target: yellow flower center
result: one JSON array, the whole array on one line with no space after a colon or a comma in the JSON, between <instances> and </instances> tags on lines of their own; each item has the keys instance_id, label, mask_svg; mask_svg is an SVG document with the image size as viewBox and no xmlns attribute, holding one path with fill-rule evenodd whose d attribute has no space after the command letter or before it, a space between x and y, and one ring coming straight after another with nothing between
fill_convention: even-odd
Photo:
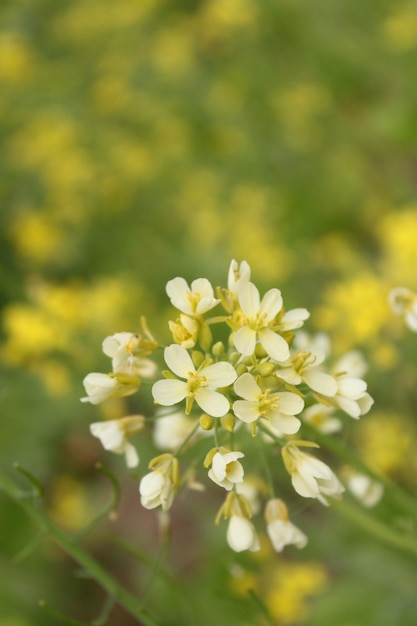
<instances>
[{"instance_id":1,"label":"yellow flower center","mask_svg":"<svg viewBox=\"0 0 417 626\"><path fill-rule=\"evenodd\" d=\"M311 365L313 365L317 359L316 355L312 354L310 351L306 351L302 350L297 353L293 359L293 366L296 372L301 375L304 369Z\"/></svg>"},{"instance_id":2,"label":"yellow flower center","mask_svg":"<svg viewBox=\"0 0 417 626\"><path fill-rule=\"evenodd\" d=\"M265 417L271 409L278 409L278 397L276 396L271 397L271 392L268 388L265 392L260 395L258 402L258 409L261 416Z\"/></svg>"}]
</instances>

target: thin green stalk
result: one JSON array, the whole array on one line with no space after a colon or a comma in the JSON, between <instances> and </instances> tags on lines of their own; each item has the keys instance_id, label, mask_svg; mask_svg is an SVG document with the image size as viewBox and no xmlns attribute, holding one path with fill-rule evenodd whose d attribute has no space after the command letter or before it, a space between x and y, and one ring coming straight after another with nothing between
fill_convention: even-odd
<instances>
[{"instance_id":1,"label":"thin green stalk","mask_svg":"<svg viewBox=\"0 0 417 626\"><path fill-rule=\"evenodd\" d=\"M339 440L321 433L311 425L303 423L303 427L311 433L319 444L333 453L334 455L352 465L356 470L369 476L375 480L383 484L387 494L389 494L390 498L410 514L417 520L417 502L416 498L406 492L388 478L371 469L365 462L360 459L355 451Z\"/></svg>"},{"instance_id":2,"label":"thin green stalk","mask_svg":"<svg viewBox=\"0 0 417 626\"><path fill-rule=\"evenodd\" d=\"M92 578L118 603L131 615L146 626L161 626L147 612L139 608L140 600L134 596L123 587L87 552L77 543L76 539L67 534L52 521L47 516L43 510L30 504L22 499L20 492L14 483L0 473L0 487L34 522L38 527L42 531L65 552L87 571Z\"/></svg>"},{"instance_id":3,"label":"thin green stalk","mask_svg":"<svg viewBox=\"0 0 417 626\"><path fill-rule=\"evenodd\" d=\"M331 504L334 509L353 522L374 537L392 546L415 556L417 556L417 540L405 534L400 530L397 530L378 520L374 516L369 510L361 508L346 497L340 500L332 499Z\"/></svg>"}]
</instances>

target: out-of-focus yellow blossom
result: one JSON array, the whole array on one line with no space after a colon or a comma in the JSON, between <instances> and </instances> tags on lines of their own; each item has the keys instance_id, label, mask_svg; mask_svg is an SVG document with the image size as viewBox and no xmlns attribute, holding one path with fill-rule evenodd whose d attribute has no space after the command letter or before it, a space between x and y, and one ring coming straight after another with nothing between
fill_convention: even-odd
<instances>
[{"instance_id":1,"label":"out-of-focus yellow blossom","mask_svg":"<svg viewBox=\"0 0 417 626\"><path fill-rule=\"evenodd\" d=\"M413 48L417 45L417 14L415 10L415 6L406 6L398 6L391 16L384 21L382 25L382 31L384 36L393 49L399 52L407 51Z\"/></svg>"},{"instance_id":2,"label":"out-of-focus yellow blossom","mask_svg":"<svg viewBox=\"0 0 417 626\"><path fill-rule=\"evenodd\" d=\"M58 13L54 21L54 31L58 36L63 37L76 44L82 44L109 34L118 29L128 28L139 24L148 18L159 4L159 0L121 0L116 4L108 0L103 1L97 0L91 0L87 3L79 0L72 3L64 10Z\"/></svg>"},{"instance_id":3,"label":"out-of-focus yellow blossom","mask_svg":"<svg viewBox=\"0 0 417 626\"><path fill-rule=\"evenodd\" d=\"M30 263L37 265L45 263L49 261L55 257L62 247L62 242L64 235L62 231L49 217L45 212L34 212L25 211L16 216L11 225L10 232L11 238L17 252L21 256Z\"/></svg>"},{"instance_id":4,"label":"out-of-focus yellow blossom","mask_svg":"<svg viewBox=\"0 0 417 626\"><path fill-rule=\"evenodd\" d=\"M340 271L342 275L346 275L347 269L351 272L358 271L363 267L361 258L343 234L338 232L331 232L320 238L316 241L311 242L312 250L312 254L315 264L321 269L327 270L330 265L333 270Z\"/></svg>"},{"instance_id":5,"label":"out-of-focus yellow blossom","mask_svg":"<svg viewBox=\"0 0 417 626\"><path fill-rule=\"evenodd\" d=\"M34 52L26 41L22 37L21 33L5 32L0 35L0 82L9 83L19 83L29 80L35 69L36 61Z\"/></svg>"},{"instance_id":6,"label":"out-of-focus yellow blossom","mask_svg":"<svg viewBox=\"0 0 417 626\"><path fill-rule=\"evenodd\" d=\"M369 272L364 272L349 280L331 285L327 289L324 294L324 304L318 307L313 312L312 318L317 327L332 334L336 351L345 351L359 344L367 344L379 339L382 327L387 323L391 315L387 302L387 288L379 279Z\"/></svg>"},{"instance_id":7,"label":"out-of-focus yellow blossom","mask_svg":"<svg viewBox=\"0 0 417 626\"><path fill-rule=\"evenodd\" d=\"M112 143L112 147L110 157L112 165L119 179L119 183L126 180L135 183L147 182L153 177L157 167L157 163L153 156L151 148L144 142L142 142L135 138L116 133L109 136Z\"/></svg>"},{"instance_id":8,"label":"out-of-focus yellow blossom","mask_svg":"<svg viewBox=\"0 0 417 626\"><path fill-rule=\"evenodd\" d=\"M62 397L70 390L71 384L69 373L67 368L61 363L53 359L49 359L36 365L36 372L41 379L48 393L54 397Z\"/></svg>"},{"instance_id":9,"label":"out-of-focus yellow blossom","mask_svg":"<svg viewBox=\"0 0 417 626\"><path fill-rule=\"evenodd\" d=\"M102 75L92 84L90 95L94 105L100 114L110 114L124 111L132 105L133 94L130 90L125 80L118 74L109 72Z\"/></svg>"},{"instance_id":10,"label":"out-of-focus yellow blossom","mask_svg":"<svg viewBox=\"0 0 417 626\"><path fill-rule=\"evenodd\" d=\"M272 616L279 624L288 625L301 623L308 618L308 602L311 597L324 591L328 582L328 576L324 566L318 563L294 563L286 562L280 567L276 567L270 571L270 582L265 599L266 605Z\"/></svg>"},{"instance_id":11,"label":"out-of-focus yellow blossom","mask_svg":"<svg viewBox=\"0 0 417 626\"><path fill-rule=\"evenodd\" d=\"M107 334L112 328L121 326L132 306L132 294L135 289L140 299L141 289L140 284L131 285L118 279L104 279L93 286L72 283L68 285L54 285L35 281L29 288L30 301L26 303L14 302L7 306L3 313L3 326L6 336L2 349L2 357L11 365L23 365L29 369L34 368L36 372L44 381L50 391L57 393L66 388L66 377L61 367L54 370L56 363L54 356L58 352L70 359L83 358L84 350L80 337L86 333L90 335L99 336Z\"/></svg>"},{"instance_id":12,"label":"out-of-focus yellow blossom","mask_svg":"<svg viewBox=\"0 0 417 626\"><path fill-rule=\"evenodd\" d=\"M188 23L184 22L169 27L160 29L152 41L152 46L150 50L150 55L153 63L156 69L167 77L176 80L193 69L194 61L193 41L191 37L192 33Z\"/></svg>"},{"instance_id":13,"label":"out-of-focus yellow blossom","mask_svg":"<svg viewBox=\"0 0 417 626\"><path fill-rule=\"evenodd\" d=\"M231 257L240 258L244 256L244 251L250 251L250 263L252 268L266 280L282 281L290 276L294 266L295 258L289 248L282 242L278 242L276 233L271 230L269 209L274 203L267 189L242 183L235 188L228 211L227 224L228 232L234 232L233 241L229 244ZM274 206L274 212L279 214L280 207Z\"/></svg>"},{"instance_id":14,"label":"out-of-focus yellow blossom","mask_svg":"<svg viewBox=\"0 0 417 626\"><path fill-rule=\"evenodd\" d=\"M202 33L203 38L209 40L227 37L235 32L248 31L256 30L258 13L256 4L251 0L228 0L225 2L222 0L207 0L202 5L199 16L203 29Z\"/></svg>"},{"instance_id":15,"label":"out-of-focus yellow blossom","mask_svg":"<svg viewBox=\"0 0 417 626\"><path fill-rule=\"evenodd\" d=\"M77 531L84 527L94 516L94 509L92 509L92 500L86 489L85 484L77 480L70 476L62 475L56 478L52 486L51 501L49 507L49 512L53 520L57 522L62 527L72 532Z\"/></svg>"},{"instance_id":16,"label":"out-of-focus yellow blossom","mask_svg":"<svg viewBox=\"0 0 417 626\"><path fill-rule=\"evenodd\" d=\"M417 430L414 424L408 419L400 415L384 413L374 413L356 426L356 445L364 461L375 470L394 479L402 478L413 488L416 488L417 461L415 453L417 442Z\"/></svg>"},{"instance_id":17,"label":"out-of-focus yellow blossom","mask_svg":"<svg viewBox=\"0 0 417 626\"><path fill-rule=\"evenodd\" d=\"M299 83L282 92L280 91L272 95L272 104L278 116L283 122L286 139L294 148L308 148L320 141L322 134L320 130L319 119L320 115L328 111L332 104L331 96L325 86L318 83Z\"/></svg>"},{"instance_id":18,"label":"out-of-focus yellow blossom","mask_svg":"<svg viewBox=\"0 0 417 626\"><path fill-rule=\"evenodd\" d=\"M416 273L417 263L417 204L406 207L402 210L393 211L382 218L377 229L383 254L381 268L382 273L390 284L390 288L397 285L407 285L411 288L417 287L417 277Z\"/></svg>"}]
</instances>

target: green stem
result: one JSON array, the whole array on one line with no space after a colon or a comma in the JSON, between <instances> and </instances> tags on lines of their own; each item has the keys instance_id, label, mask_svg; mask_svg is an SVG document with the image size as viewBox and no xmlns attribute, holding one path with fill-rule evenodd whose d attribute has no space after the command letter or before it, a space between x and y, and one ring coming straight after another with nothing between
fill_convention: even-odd
<instances>
[{"instance_id":1,"label":"green stem","mask_svg":"<svg viewBox=\"0 0 417 626\"><path fill-rule=\"evenodd\" d=\"M88 553L77 543L76 539L67 534L54 523L41 509L34 506L22 499L20 492L16 485L0 473L0 488L26 513L43 532L47 535L65 552L84 568L95 581L131 615L145 626L160 626L154 619L143 610L139 608L139 599L135 597L126 590Z\"/></svg>"},{"instance_id":2,"label":"green stem","mask_svg":"<svg viewBox=\"0 0 417 626\"><path fill-rule=\"evenodd\" d=\"M349 519L374 537L392 546L400 549L417 557L417 543L416 539L403 533L402 531L397 530L378 520L367 510L360 507L346 497L340 500L332 499L331 506L345 517Z\"/></svg>"},{"instance_id":3,"label":"green stem","mask_svg":"<svg viewBox=\"0 0 417 626\"><path fill-rule=\"evenodd\" d=\"M312 434L317 442L322 446L330 451L336 456L342 459L351 465L359 472L367 475L384 485L387 495L416 519L417 519L417 502L415 498L393 482L387 477L380 474L372 469L363 461L358 457L355 451L339 440L321 433L309 424L304 423L303 427Z\"/></svg>"}]
</instances>

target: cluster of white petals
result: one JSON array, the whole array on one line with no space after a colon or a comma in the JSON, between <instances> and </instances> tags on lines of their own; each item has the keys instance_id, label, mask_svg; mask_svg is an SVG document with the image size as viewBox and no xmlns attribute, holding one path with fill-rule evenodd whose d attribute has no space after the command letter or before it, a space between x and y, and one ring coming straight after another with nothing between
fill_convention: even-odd
<instances>
[{"instance_id":1,"label":"cluster of white petals","mask_svg":"<svg viewBox=\"0 0 417 626\"><path fill-rule=\"evenodd\" d=\"M277 361L285 361L289 356L289 349L287 341L273 330L276 316L282 310L283 302L280 290L275 288L268 291L261 300L259 291L253 283L248 282L243 284L237 292L241 313L238 330L232 336L233 343L240 354L244 356L249 356L253 354L258 340L268 355Z\"/></svg>"},{"instance_id":2,"label":"cluster of white petals","mask_svg":"<svg viewBox=\"0 0 417 626\"><path fill-rule=\"evenodd\" d=\"M410 330L417 333L417 293L406 287L400 286L392 289L389 294L389 299L392 309L395 314L403 317L406 324Z\"/></svg>"},{"instance_id":3,"label":"cluster of white petals","mask_svg":"<svg viewBox=\"0 0 417 626\"><path fill-rule=\"evenodd\" d=\"M227 543L235 551L258 550L260 546L255 519L265 502L266 531L275 550L280 552L287 545L305 547L308 537L290 521L286 504L275 496L274 463L279 461L279 451L295 492L304 498L316 499L327 505L330 499L339 497L345 489L332 469L317 457L303 451L299 447L318 447L315 438L330 436L339 431L350 417L357 419L369 411L373 403L364 380L366 365L361 353L354 351L332 359L329 339L323 332L311 337L303 328L311 313L304 307L286 310L280 288L268 289L263 296L252 281L249 263L232 260L227 275L226 287L213 287L207 278L197 278L190 283L178 276L167 282L166 292L176 312L174 320L169 320L170 339L162 345L152 337L142 317L142 333L119 332L105 338L102 345L103 352L111 359L111 373L90 373L83 379L86 395L81 401L97 404L109 399L125 398L148 388L156 410L149 409L145 424L153 424L153 444L162 454L153 458L139 484L140 500L144 508L169 510L180 487L204 490L204 480L198 475L202 465L206 471L204 478L214 488L222 489L225 498L215 521L228 520ZM125 418L92 423L90 432L100 440L105 449L125 456L128 467L138 466L139 456L129 437L145 425L144 416L129 416ZM389 294L394 311L403 316L410 328L417 331L417 295L405 288L398 288ZM363 477L352 477L348 485L367 507L377 500L378 486ZM250 443L257 435L259 446L272 446L273 454L263 454L262 461L252 462L258 448ZM265 471L247 475L244 468L261 468L270 465ZM184 458L190 459L190 468L179 471ZM202 464L191 456L205 455Z\"/></svg>"},{"instance_id":4,"label":"cluster of white petals","mask_svg":"<svg viewBox=\"0 0 417 626\"><path fill-rule=\"evenodd\" d=\"M192 317L202 315L216 306L221 300L214 298L214 292L213 288L208 280L204 278L197 279L192 282L190 288L184 278L177 277L167 282L166 291L174 307L187 315Z\"/></svg>"},{"instance_id":5,"label":"cluster of white petals","mask_svg":"<svg viewBox=\"0 0 417 626\"><path fill-rule=\"evenodd\" d=\"M287 469L291 475L292 484L296 492L303 497L310 498L316 498L321 502L326 505L328 504L326 497L338 497L344 492L344 487L329 466L312 455L301 451L294 443L288 443L282 450L283 458Z\"/></svg>"},{"instance_id":6,"label":"cluster of white petals","mask_svg":"<svg viewBox=\"0 0 417 626\"><path fill-rule=\"evenodd\" d=\"M236 416L244 422L249 423L253 422L262 417L268 420L275 429L284 434L294 434L298 431L301 424L300 420L294 416L302 411L304 407L304 401L300 396L294 393L286 391L271 393L269 389L263 391L257 383L253 375L249 373L244 373L238 378L234 384L234 389L237 395L241 396L245 400L236 400L233 405L233 410Z\"/></svg>"},{"instance_id":7,"label":"cluster of white petals","mask_svg":"<svg viewBox=\"0 0 417 626\"><path fill-rule=\"evenodd\" d=\"M190 355L184 347L174 344L165 348L164 355L165 361L173 373L183 380L172 378L158 381L153 385L152 392L155 401L162 406L172 406L187 398L195 401L203 411L214 417L220 417L226 414L231 406L224 395L216 391L218 388L225 387L233 383L237 376L236 371L230 363L222 361L196 369Z\"/></svg>"},{"instance_id":8,"label":"cluster of white petals","mask_svg":"<svg viewBox=\"0 0 417 626\"><path fill-rule=\"evenodd\" d=\"M228 491L232 490L235 484L243 482L244 470L238 459L244 457L244 453L237 451L220 450L216 451L212 459L212 463L211 468L208 473L209 478L214 482Z\"/></svg>"},{"instance_id":9,"label":"cluster of white petals","mask_svg":"<svg viewBox=\"0 0 417 626\"><path fill-rule=\"evenodd\" d=\"M142 415L125 417L117 420L111 420L100 422L90 424L90 430L91 434L99 439L104 449L120 454L125 454L126 462L127 466L131 468L136 467L139 463L139 457L135 447L127 440L131 435L141 430L144 426L144 418Z\"/></svg>"},{"instance_id":10,"label":"cluster of white petals","mask_svg":"<svg viewBox=\"0 0 417 626\"><path fill-rule=\"evenodd\" d=\"M140 381L138 378L126 375L116 375L92 372L85 377L83 381L87 396L80 399L83 402L88 402L92 404L99 404L109 399L123 397L134 394L138 389L140 385Z\"/></svg>"},{"instance_id":11,"label":"cluster of white petals","mask_svg":"<svg viewBox=\"0 0 417 626\"><path fill-rule=\"evenodd\" d=\"M298 548L302 548L306 546L308 540L305 534L288 519L288 510L285 504L282 500L274 498L268 501L265 508L265 518L267 525L267 533L275 550L280 553L286 545L294 545Z\"/></svg>"}]
</instances>

